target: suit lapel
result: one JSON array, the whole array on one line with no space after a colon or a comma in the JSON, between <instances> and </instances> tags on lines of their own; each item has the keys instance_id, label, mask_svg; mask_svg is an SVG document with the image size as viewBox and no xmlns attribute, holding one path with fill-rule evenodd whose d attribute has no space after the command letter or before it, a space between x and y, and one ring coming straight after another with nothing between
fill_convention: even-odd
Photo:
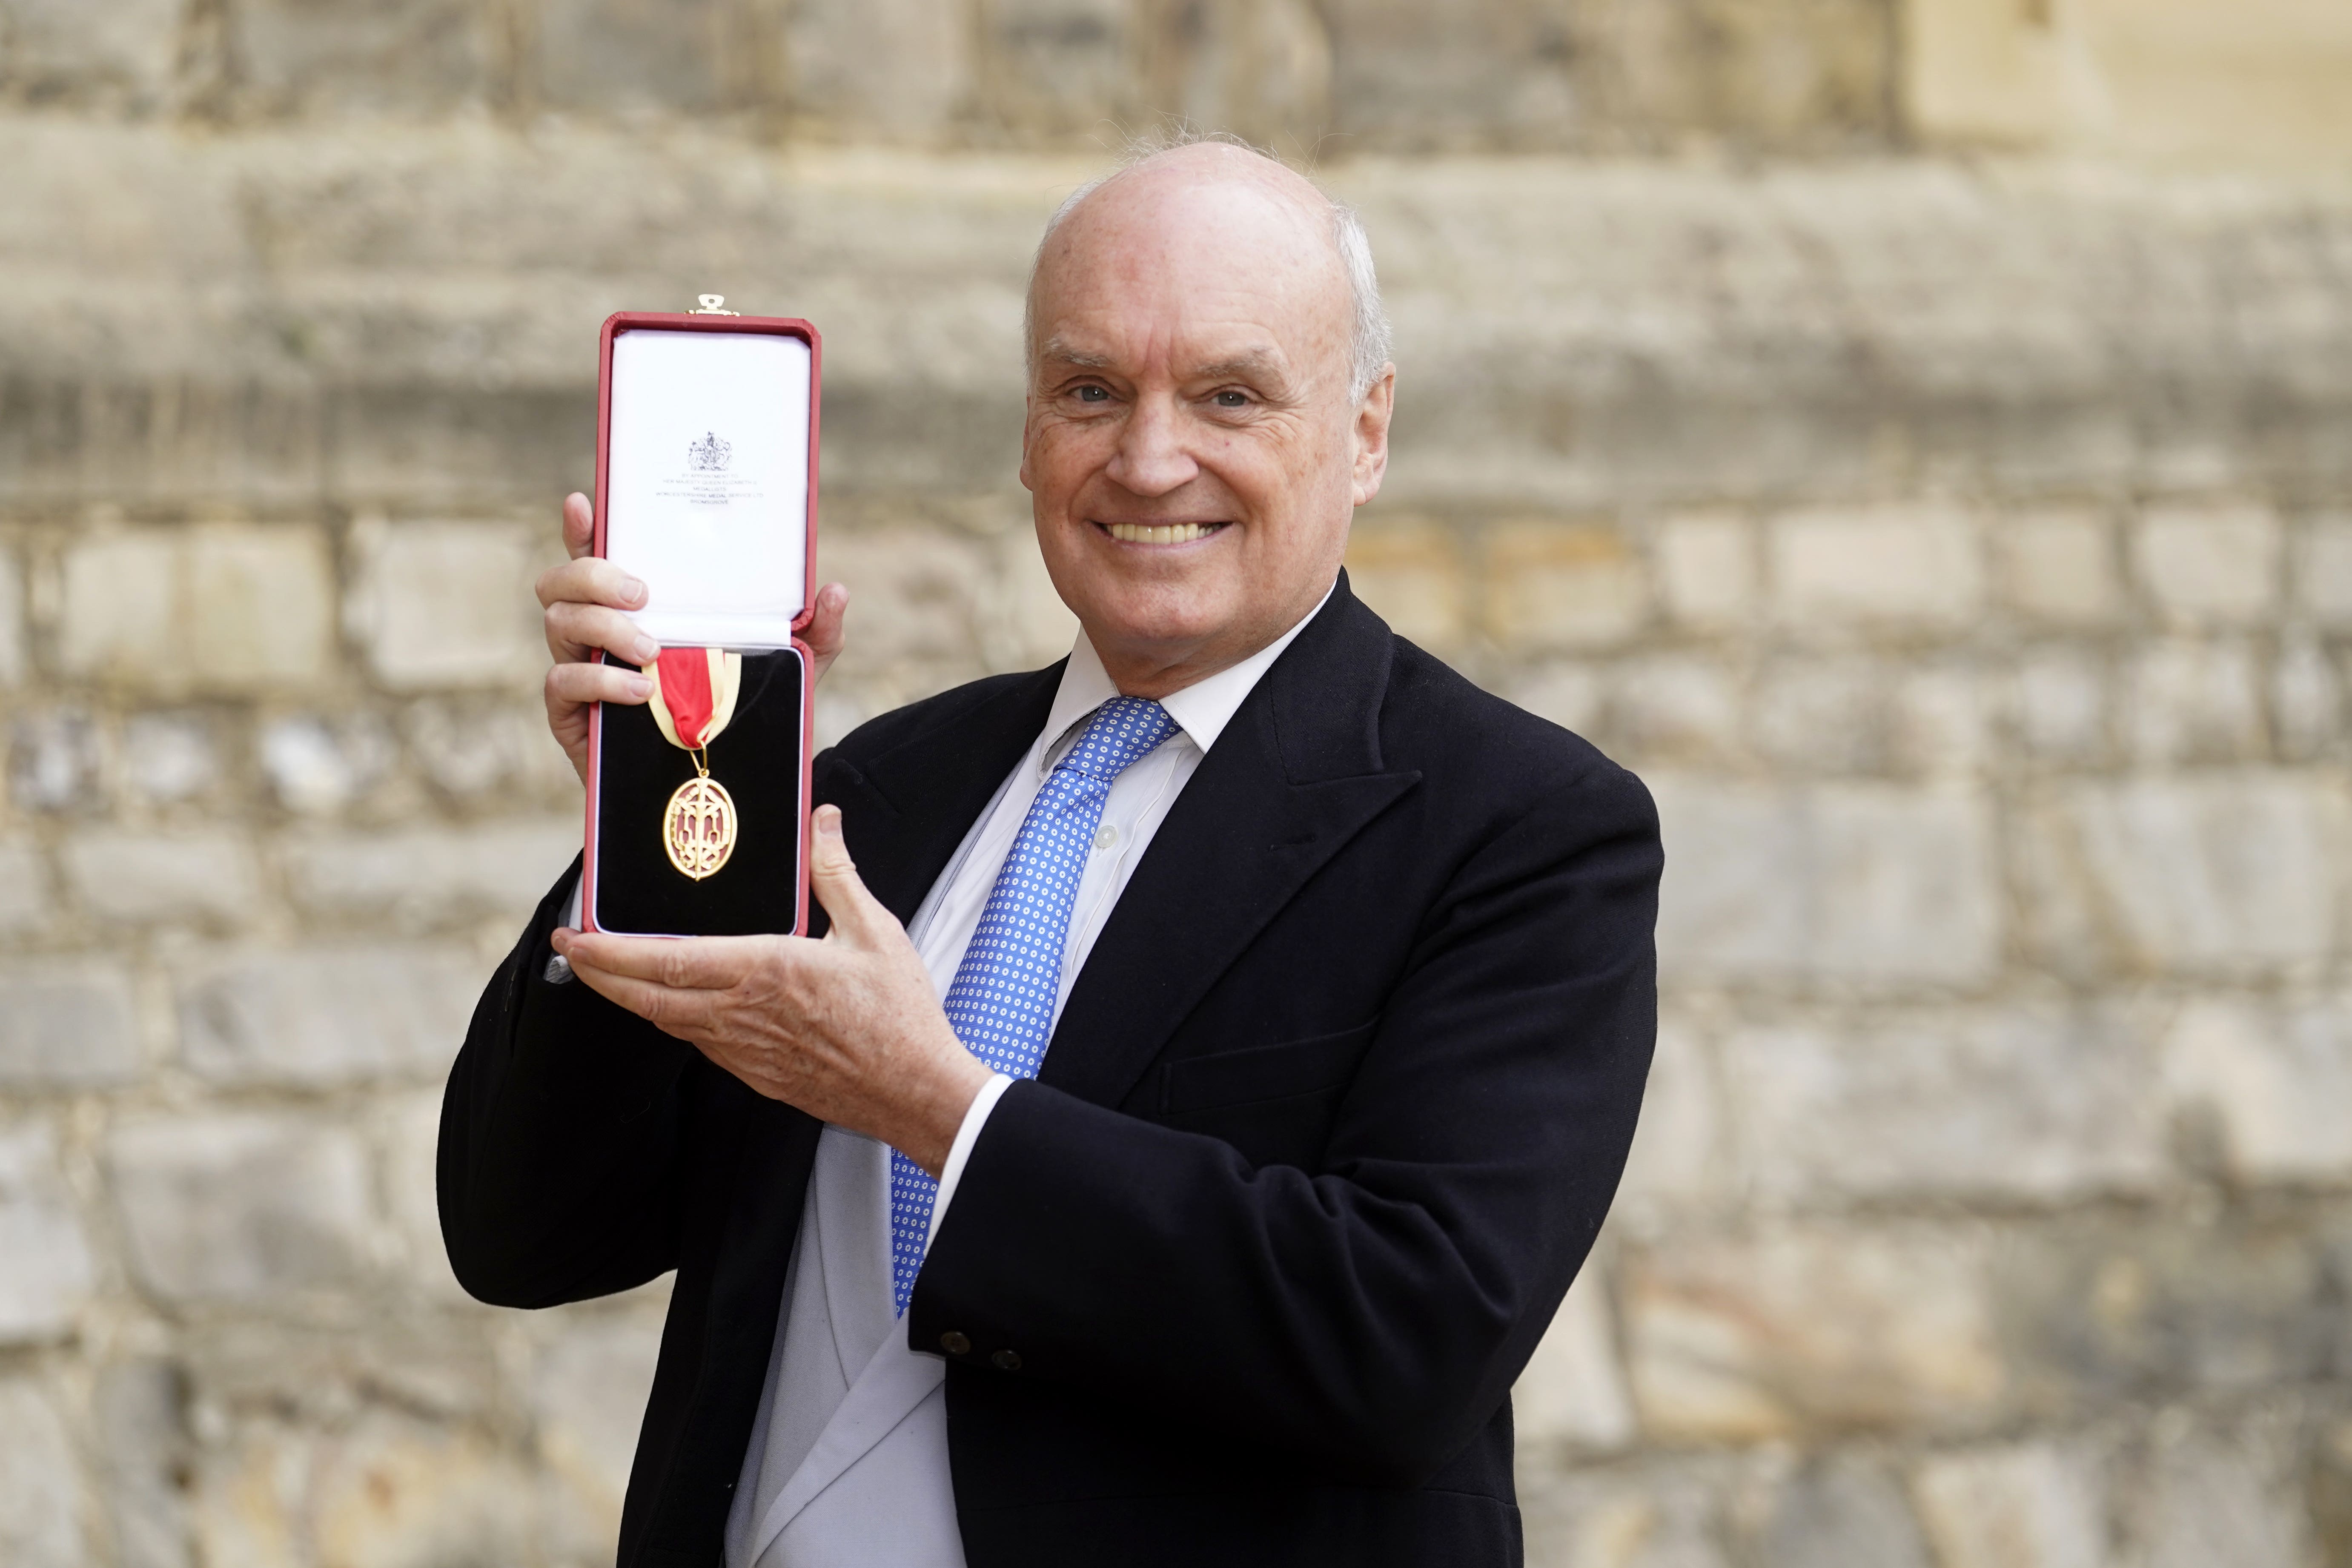
<instances>
[{"instance_id":1,"label":"suit lapel","mask_svg":"<svg viewBox=\"0 0 2352 1568\"><path fill-rule=\"evenodd\" d=\"M1361 828L1419 781L1420 773L1383 772L1376 731L1391 647L1388 627L1351 596L1343 576L1330 602L1262 679L1201 764L1154 837L1076 979L1039 1075L1040 1081L1100 1105L1123 1100L1185 1016L1273 918Z\"/></svg>"},{"instance_id":2,"label":"suit lapel","mask_svg":"<svg viewBox=\"0 0 2352 1568\"><path fill-rule=\"evenodd\" d=\"M871 760L863 773L846 761L837 763L837 782L826 793L842 807L847 845L867 888L904 924L911 918L979 815L1043 728L1060 682L1063 664L1059 663L1010 683L971 709Z\"/></svg>"}]
</instances>

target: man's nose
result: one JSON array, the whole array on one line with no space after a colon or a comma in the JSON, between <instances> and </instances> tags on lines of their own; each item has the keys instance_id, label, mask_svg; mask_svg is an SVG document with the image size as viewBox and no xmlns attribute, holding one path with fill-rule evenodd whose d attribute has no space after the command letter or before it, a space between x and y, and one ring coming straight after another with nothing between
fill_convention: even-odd
<instances>
[{"instance_id":1,"label":"man's nose","mask_svg":"<svg viewBox=\"0 0 2352 1568\"><path fill-rule=\"evenodd\" d=\"M1108 477L1133 494L1154 498L1171 493L1191 480L1198 472L1198 464L1186 445L1182 418L1172 396L1156 395L1140 398L1126 423L1118 446L1107 470Z\"/></svg>"}]
</instances>

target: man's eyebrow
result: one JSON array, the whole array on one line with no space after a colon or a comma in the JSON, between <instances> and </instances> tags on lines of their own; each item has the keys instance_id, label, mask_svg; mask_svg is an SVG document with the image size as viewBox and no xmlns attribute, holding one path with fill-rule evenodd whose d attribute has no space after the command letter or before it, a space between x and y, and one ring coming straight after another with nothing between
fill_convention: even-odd
<instances>
[{"instance_id":1,"label":"man's eyebrow","mask_svg":"<svg viewBox=\"0 0 2352 1568\"><path fill-rule=\"evenodd\" d=\"M1049 339L1040 352L1040 361L1050 361L1079 369L1106 370L1111 368L1112 361L1108 354L1081 351L1070 348L1056 339Z\"/></svg>"},{"instance_id":2,"label":"man's eyebrow","mask_svg":"<svg viewBox=\"0 0 2352 1568\"><path fill-rule=\"evenodd\" d=\"M1256 348L1218 362L1196 367L1186 379L1192 380L1210 380L1234 377L1282 380L1284 370L1281 356L1271 348Z\"/></svg>"}]
</instances>

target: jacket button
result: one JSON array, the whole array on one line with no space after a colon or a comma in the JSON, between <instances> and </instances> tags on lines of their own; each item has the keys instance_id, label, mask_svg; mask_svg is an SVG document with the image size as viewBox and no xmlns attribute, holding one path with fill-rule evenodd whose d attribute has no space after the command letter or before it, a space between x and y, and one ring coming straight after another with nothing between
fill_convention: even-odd
<instances>
[{"instance_id":1,"label":"jacket button","mask_svg":"<svg viewBox=\"0 0 2352 1568\"><path fill-rule=\"evenodd\" d=\"M1016 1352L1006 1348L994 1352L991 1358L992 1364L1001 1370L1009 1373L1017 1371L1022 1366L1022 1359Z\"/></svg>"},{"instance_id":2,"label":"jacket button","mask_svg":"<svg viewBox=\"0 0 2352 1568\"><path fill-rule=\"evenodd\" d=\"M964 1333L950 1331L940 1336L940 1347L950 1355L960 1356L969 1353L971 1348L971 1341Z\"/></svg>"}]
</instances>

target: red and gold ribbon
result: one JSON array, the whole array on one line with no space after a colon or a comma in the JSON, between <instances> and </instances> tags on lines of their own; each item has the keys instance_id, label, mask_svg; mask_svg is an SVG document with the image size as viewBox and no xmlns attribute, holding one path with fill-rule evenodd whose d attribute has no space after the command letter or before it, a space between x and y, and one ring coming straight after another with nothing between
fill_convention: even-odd
<instances>
[{"instance_id":1,"label":"red and gold ribbon","mask_svg":"<svg viewBox=\"0 0 2352 1568\"><path fill-rule=\"evenodd\" d=\"M663 735L673 744L691 752L704 750L731 722L741 682L741 655L718 648L664 647L656 662L644 670L654 681L649 702Z\"/></svg>"},{"instance_id":2,"label":"red and gold ribbon","mask_svg":"<svg viewBox=\"0 0 2352 1568\"><path fill-rule=\"evenodd\" d=\"M736 841L739 817L730 795L709 775L708 749L734 717L741 677L741 656L718 648L663 648L656 661L644 669L654 684L648 701L663 737L692 755L698 774L675 791L665 810L663 835L666 853L676 869L698 882L725 866Z\"/></svg>"}]
</instances>

